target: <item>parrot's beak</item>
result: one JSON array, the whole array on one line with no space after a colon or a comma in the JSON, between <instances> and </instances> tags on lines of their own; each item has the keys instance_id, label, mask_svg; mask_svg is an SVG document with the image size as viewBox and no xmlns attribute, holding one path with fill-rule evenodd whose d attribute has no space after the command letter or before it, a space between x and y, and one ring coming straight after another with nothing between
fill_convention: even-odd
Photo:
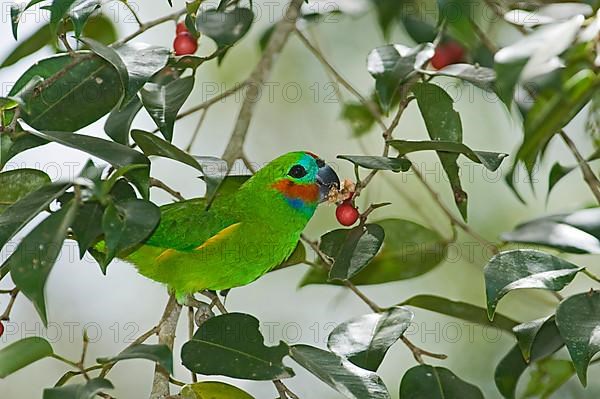
<instances>
[{"instance_id":1,"label":"parrot's beak","mask_svg":"<svg viewBox=\"0 0 600 399\"><path fill-rule=\"evenodd\" d=\"M319 202L323 202L328 199L328 195L332 187L339 189L340 187L340 181L338 176L330 166L326 165L324 161L318 158L317 163L319 169L317 173L317 183L319 186L319 193L320 195Z\"/></svg>"}]
</instances>

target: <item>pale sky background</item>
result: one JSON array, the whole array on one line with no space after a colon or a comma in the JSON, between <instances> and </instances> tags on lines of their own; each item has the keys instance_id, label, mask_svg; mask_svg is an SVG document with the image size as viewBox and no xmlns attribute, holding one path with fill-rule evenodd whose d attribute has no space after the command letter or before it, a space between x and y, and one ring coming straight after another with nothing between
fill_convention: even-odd
<instances>
[{"instance_id":1,"label":"pale sky background","mask_svg":"<svg viewBox=\"0 0 600 399\"><path fill-rule=\"evenodd\" d=\"M47 281L47 301L50 329L44 330L32 305L20 295L0 347L27 336L42 335L50 339L56 352L71 359L80 356L82 330L87 327L91 340L89 360L119 353L131 340L157 323L167 299L165 288L137 274L131 266L117 261L111 264L105 277L93 261L78 261L76 244L69 242ZM303 149L313 151L337 166L340 177L354 177L348 163L335 159L336 154L361 154L361 146L377 156L381 148L380 132L375 129L361 141L351 138L349 127L340 118L340 105L331 93L330 81L319 64L296 38L292 37L269 79L273 86L273 99L264 98L257 107L245 148L250 159L261 164L287 151ZM325 286L296 287L307 266L301 265L265 276L249 286L233 290L227 301L228 310L256 315L268 342L277 343L279 339L325 347L327 335L336 324L369 311L363 303L342 288ZM548 161L537 175L537 197L531 196L525 183L519 184L529 204L521 205L498 176L486 175L481 167L471 165L463 186L469 194L469 217L471 226L490 240L524 220L549 213L573 210L590 203L592 198L578 171L565 178L545 204ZM479 386L488 398L501 398L492 382L495 366L514 343L511 337L426 311L415 309L415 325L409 338L426 349L447 354L448 360L430 362L448 367L460 377ZM484 305L481 247L476 247L473 259L468 255L473 240L463 234L453 249L460 260L444 263L433 271L415 279L367 287L363 290L380 305L391 305L418 294L432 294ZM329 60L366 96L374 84L364 65L370 49L386 43L376 25L373 11L359 17L335 16L313 30ZM522 134L501 103L471 86L457 85L448 80L439 82L455 85L449 92L457 99L463 125L465 142L474 149L514 153ZM183 109L203 101L216 86L226 89L245 78L259 57L258 36L271 22L264 1L254 2L263 12L247 37L229 52L221 68L213 62L199 69L195 89ZM0 398L41 398L43 387L51 387L66 370L62 363L47 358L0 381ZM71 177L89 157L83 153L53 144L21 154L10 162L8 169L27 166L44 170L55 180ZM211 109L192 152L198 155L220 156L224 149L240 105L239 98L230 98ZM154 365L146 360L120 362L109 375L118 398L146 398L150 390ZM499 312L509 312L513 318L524 321L548 315L556 302L547 292L513 292L499 305ZM359 203L389 201L394 204L375 213L373 218L399 217L428 225L380 176L369 187ZM156 160L151 173L191 198L204 192L195 170L171 161ZM394 398L398 396L399 381L406 370L416 364L409 351L400 342L391 349L379 372ZM415 200L447 235L450 225L413 177L389 174L394 185ZM333 399L342 397L288 359L284 361L295 369L298 377L286 382L302 399ZM442 195L445 203L454 210L449 188L434 156L427 154L413 157L416 162L425 165L428 180ZM410 105L394 135L398 138L427 139L426 130L415 104ZM574 378L554 397L593 398L600 396L598 367L590 367L589 387L585 392ZM306 230L314 238L337 226L333 206L320 208ZM52 55L48 48L0 72L3 95L22 72L40 57ZM201 379L229 381L262 399L277 397L272 384L206 376ZM135 39L171 48L175 25L167 22ZM137 29L122 5L113 2L104 6L105 13L115 19L121 36ZM172 12L166 0L138 1L139 14L144 22ZM10 33L9 2L2 2L0 59L5 57L15 45ZM187 319L182 316L174 353L177 379L189 381L189 373L179 362L179 348L187 340ZM185 148L197 120L195 115L176 125L174 142ZM568 128L586 154L591 150L583 129L584 118L580 117ZM551 146L548 158L571 165L575 162L558 141ZM132 126L151 131L155 126L143 110ZM36 29L36 23L30 18L18 28L21 39ZM86 134L103 136L103 119L82 130ZM393 42L411 45L411 40L399 29L393 29ZM580 278L566 291L573 292L589 289L589 282ZM214 48L209 39L202 39L198 53L207 54ZM153 191L153 199L160 204L171 200L163 192ZM581 266L593 266L592 257L572 257ZM0 286L7 289L13 285L4 279ZM181 8L184 2L176 0L173 9ZM6 296L1 296L0 309L5 307ZM281 5L275 6L275 15L281 15ZM342 93L347 101L352 99L346 91ZM510 157L503 166L505 171L511 162Z\"/></svg>"}]
</instances>

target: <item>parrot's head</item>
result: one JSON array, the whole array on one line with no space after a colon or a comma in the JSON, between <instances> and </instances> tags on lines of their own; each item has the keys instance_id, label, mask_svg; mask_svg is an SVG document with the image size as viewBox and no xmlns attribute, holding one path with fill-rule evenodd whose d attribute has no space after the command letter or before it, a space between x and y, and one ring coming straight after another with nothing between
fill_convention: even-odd
<instances>
[{"instance_id":1,"label":"parrot's head","mask_svg":"<svg viewBox=\"0 0 600 399\"><path fill-rule=\"evenodd\" d=\"M332 187L339 188L340 184L339 178L332 168L316 155L310 152L290 152L279 157L270 162L256 173L249 183L255 187L259 184L263 189L275 194L277 198L284 200L288 206L305 214L310 217L318 204L326 199Z\"/></svg>"}]
</instances>

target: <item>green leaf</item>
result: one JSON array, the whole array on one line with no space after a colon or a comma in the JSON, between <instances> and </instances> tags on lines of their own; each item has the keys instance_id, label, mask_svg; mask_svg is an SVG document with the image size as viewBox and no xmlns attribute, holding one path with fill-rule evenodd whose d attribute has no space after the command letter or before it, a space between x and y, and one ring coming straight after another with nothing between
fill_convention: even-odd
<instances>
[{"instance_id":1,"label":"green leaf","mask_svg":"<svg viewBox=\"0 0 600 399\"><path fill-rule=\"evenodd\" d=\"M27 123L36 128L42 130L75 131L94 122L109 112L119 100L122 94L119 77L117 73L110 63L93 54L85 52L77 52L73 55L59 55L41 60L26 71L17 81L9 93L9 96L15 95L36 75L46 80L37 85L37 89L27 100L27 112L21 116Z\"/></svg>"},{"instance_id":2,"label":"green leaf","mask_svg":"<svg viewBox=\"0 0 600 399\"><path fill-rule=\"evenodd\" d=\"M501 361L496 368L494 377L496 385L503 397L509 399L515 399L516 390L520 377L527 368L528 364L523 357L522 353L518 345L515 345ZM530 362L535 362L549 356L557 351L564 346L564 343L553 320L544 324L535 337L531 349L531 353Z\"/></svg>"},{"instance_id":3,"label":"green leaf","mask_svg":"<svg viewBox=\"0 0 600 399\"><path fill-rule=\"evenodd\" d=\"M512 329L518 341L518 345L521 350L524 360L529 363L531 356L532 348L535 340L542 328L546 328L546 325L556 325L554 316L550 316L519 324Z\"/></svg>"},{"instance_id":4,"label":"green leaf","mask_svg":"<svg viewBox=\"0 0 600 399\"><path fill-rule=\"evenodd\" d=\"M182 399L255 399L246 392L234 386L222 382L205 381L191 384L184 386L181 392Z\"/></svg>"},{"instance_id":5,"label":"green leaf","mask_svg":"<svg viewBox=\"0 0 600 399\"><path fill-rule=\"evenodd\" d=\"M418 83L413 86L413 93L416 98L419 109L424 120L430 138L435 141L443 140L460 144L462 143L462 125L459 113L454 110L454 100L439 86L428 83ZM464 220L467 220L467 194L462 188L460 177L460 170L457 162L458 154L445 152L436 152L449 180L455 202Z\"/></svg>"},{"instance_id":6,"label":"green leaf","mask_svg":"<svg viewBox=\"0 0 600 399\"><path fill-rule=\"evenodd\" d=\"M541 245L557 249L564 252L579 254L600 254L600 208L591 208L569 213L552 215L532 220L517 226L513 231L501 235L502 240L510 242Z\"/></svg>"},{"instance_id":7,"label":"green leaf","mask_svg":"<svg viewBox=\"0 0 600 399\"><path fill-rule=\"evenodd\" d=\"M367 224L363 226L358 226L352 229L348 230L344 242L339 251L334 257L335 260L329 273L329 278L343 280L350 279L356 275L366 267L377 254L383 243L385 232L383 228L376 224Z\"/></svg>"},{"instance_id":8,"label":"green leaf","mask_svg":"<svg viewBox=\"0 0 600 399\"><path fill-rule=\"evenodd\" d=\"M17 40L17 36L18 24L19 24L21 15L26 11L35 5L42 2L47 0L30 0L25 6L22 10L18 4L13 4L10 11L11 15L11 19L12 31L14 39Z\"/></svg>"},{"instance_id":9,"label":"green leaf","mask_svg":"<svg viewBox=\"0 0 600 399\"><path fill-rule=\"evenodd\" d=\"M14 342L0 350L0 378L4 378L17 371L35 362L53 354L53 350L50 344L46 339L39 337L28 337Z\"/></svg>"},{"instance_id":10,"label":"green leaf","mask_svg":"<svg viewBox=\"0 0 600 399\"><path fill-rule=\"evenodd\" d=\"M72 22L75 34L75 37L79 38L83 32L83 30L88 20L93 13L100 8L101 5L99 0L76 0L68 12L68 14Z\"/></svg>"},{"instance_id":11,"label":"green leaf","mask_svg":"<svg viewBox=\"0 0 600 399\"><path fill-rule=\"evenodd\" d=\"M24 238L16 249L7 260L6 263L11 272L11 277L14 283L21 291L34 305L45 325L47 325L47 317L45 301L45 284L49 274L59 254L68 229L75 217L77 210L77 204L71 203L45 219L38 225Z\"/></svg>"},{"instance_id":12,"label":"green leaf","mask_svg":"<svg viewBox=\"0 0 600 399\"><path fill-rule=\"evenodd\" d=\"M34 217L47 208L50 204L64 193L70 186L70 184L62 184L57 183L44 186L20 199L20 200L0 214L0 248L2 248L13 236L30 222Z\"/></svg>"},{"instance_id":13,"label":"green leaf","mask_svg":"<svg viewBox=\"0 0 600 399\"><path fill-rule=\"evenodd\" d=\"M50 43L51 37L50 29L49 25L44 25L18 44L0 64L0 69L14 64L23 58L34 53Z\"/></svg>"},{"instance_id":14,"label":"green leaf","mask_svg":"<svg viewBox=\"0 0 600 399\"><path fill-rule=\"evenodd\" d=\"M508 154L502 153L483 151L476 151L461 143L450 141L441 140L425 141L393 140L387 142L398 151L401 156L413 152L431 150L437 151L438 153L443 152L462 154L474 162L479 163L487 169L491 171L496 171Z\"/></svg>"},{"instance_id":15,"label":"green leaf","mask_svg":"<svg viewBox=\"0 0 600 399\"><path fill-rule=\"evenodd\" d=\"M80 259L83 259L85 253L97 240L103 233L102 226L102 217L105 210L99 202L86 202L79 207L76 217L72 225L72 229L79 247Z\"/></svg>"},{"instance_id":16,"label":"green leaf","mask_svg":"<svg viewBox=\"0 0 600 399\"><path fill-rule=\"evenodd\" d=\"M103 378L95 378L88 381L84 384L70 385L59 387L45 389L43 395L43 399L92 399L96 397L98 393L111 389L115 389L111 382Z\"/></svg>"},{"instance_id":17,"label":"green leaf","mask_svg":"<svg viewBox=\"0 0 600 399\"><path fill-rule=\"evenodd\" d=\"M423 67L426 63L434 54L434 46L430 43L425 43L412 48L397 44L380 47L376 48L369 53L367 60L367 68L369 73L375 78L377 94L384 113L388 112L397 94L399 86L409 78L414 75L415 71Z\"/></svg>"},{"instance_id":18,"label":"green leaf","mask_svg":"<svg viewBox=\"0 0 600 399\"><path fill-rule=\"evenodd\" d=\"M127 348L117 355L110 358L100 358L96 361L101 364L114 363L122 360L133 359L146 359L157 363L171 374L173 374L173 359L172 352L167 345L153 345L139 344Z\"/></svg>"},{"instance_id":19,"label":"green leaf","mask_svg":"<svg viewBox=\"0 0 600 399\"><path fill-rule=\"evenodd\" d=\"M484 397L479 388L462 380L449 370L442 367L435 367L428 365L419 365L408 370L403 377L400 386L400 397L403 399L483 399Z\"/></svg>"},{"instance_id":20,"label":"green leaf","mask_svg":"<svg viewBox=\"0 0 600 399\"><path fill-rule=\"evenodd\" d=\"M148 81L157 73L164 68L168 62L170 53L169 49L162 47L150 45L143 43L128 43L114 49L125 65L129 77L121 107L127 106L130 102Z\"/></svg>"},{"instance_id":21,"label":"green leaf","mask_svg":"<svg viewBox=\"0 0 600 399\"><path fill-rule=\"evenodd\" d=\"M414 315L411 311L401 307L393 307L381 313L374 313L356 317L337 326L330 334L328 338L328 347L334 353L348 360L358 367L372 371L377 371L388 350L402 335L410 325Z\"/></svg>"},{"instance_id":22,"label":"green leaf","mask_svg":"<svg viewBox=\"0 0 600 399\"><path fill-rule=\"evenodd\" d=\"M493 257L484 268L484 274L486 289L488 317L493 319L497 304L502 297L512 290L519 289L533 288L560 291L574 279L575 275L584 269L551 254L535 250L524 249L522 250L513 250L502 252Z\"/></svg>"},{"instance_id":23,"label":"green leaf","mask_svg":"<svg viewBox=\"0 0 600 399\"><path fill-rule=\"evenodd\" d=\"M590 362L593 356L600 351L600 343L597 338L598 332L598 326L600 326L600 291L591 291L591 292L574 295L562 301L559 305L556 312L556 323L561 335L565 342L581 383L585 386L587 385L587 370Z\"/></svg>"},{"instance_id":24,"label":"green leaf","mask_svg":"<svg viewBox=\"0 0 600 399\"><path fill-rule=\"evenodd\" d=\"M452 37L456 38L463 43L471 47L480 42L480 40L476 32L474 31L473 26L476 8L461 0L437 0L438 9L439 13L438 18L438 26L442 21L446 21L448 25L448 30Z\"/></svg>"},{"instance_id":25,"label":"green leaf","mask_svg":"<svg viewBox=\"0 0 600 399\"><path fill-rule=\"evenodd\" d=\"M536 363L536 367L531 373L531 378L527 385L524 395L525 398L538 397L541 399L547 399L572 377L576 373L572 362L566 360L549 358L551 359L545 359Z\"/></svg>"},{"instance_id":26,"label":"green leaf","mask_svg":"<svg viewBox=\"0 0 600 399\"><path fill-rule=\"evenodd\" d=\"M137 199L130 199L110 204L106 209L103 216L102 225L105 235L105 239L107 251L105 263L101 265L105 274L106 267L114 257L120 253L131 249L146 239L154 230L160 220L160 209L155 205L148 201Z\"/></svg>"},{"instance_id":27,"label":"green leaf","mask_svg":"<svg viewBox=\"0 0 600 399\"><path fill-rule=\"evenodd\" d=\"M164 85L153 83L149 83L140 91L143 105L146 109L167 141L172 141L174 124L176 119L177 114L187 99L192 90L194 83L194 78L190 75L189 77L181 78Z\"/></svg>"},{"instance_id":28,"label":"green leaf","mask_svg":"<svg viewBox=\"0 0 600 399\"><path fill-rule=\"evenodd\" d=\"M352 399L389 399L390 396L383 382L378 375L370 371L362 369L356 366L349 361L342 358L333 353L306 345L295 345L290 348L290 356L300 365L332 388L341 393L347 398Z\"/></svg>"},{"instance_id":29,"label":"green leaf","mask_svg":"<svg viewBox=\"0 0 600 399\"><path fill-rule=\"evenodd\" d=\"M401 306L411 306L423 309L464 320L484 326L491 326L508 332L513 334L513 328L519 323L503 315L497 314L492 322L488 319L485 309L465 302L455 301L446 298L430 295L417 295L406 300L399 304Z\"/></svg>"},{"instance_id":30,"label":"green leaf","mask_svg":"<svg viewBox=\"0 0 600 399\"><path fill-rule=\"evenodd\" d=\"M494 83L497 75L493 69L469 64L459 63L449 65L439 70L423 70L422 72L431 76L445 76L457 78L474 85L484 90L489 91L493 90Z\"/></svg>"},{"instance_id":31,"label":"green leaf","mask_svg":"<svg viewBox=\"0 0 600 399\"><path fill-rule=\"evenodd\" d=\"M62 19L66 16L68 11L76 0L53 0L51 5L47 8L51 11L50 22L50 27L53 35L57 32L58 26Z\"/></svg>"},{"instance_id":32,"label":"green leaf","mask_svg":"<svg viewBox=\"0 0 600 399\"><path fill-rule=\"evenodd\" d=\"M528 58L520 58L513 60L500 62L497 57L494 64L494 69L496 74L495 91L500 99L505 105L510 112L511 106L514 97L515 89L524 68L528 61Z\"/></svg>"},{"instance_id":33,"label":"green leaf","mask_svg":"<svg viewBox=\"0 0 600 399\"><path fill-rule=\"evenodd\" d=\"M112 110L107 119L104 126L104 130L107 135L117 143L125 145L129 145L129 132L134 119L143 106L138 96L134 96L132 100L123 108L116 107Z\"/></svg>"},{"instance_id":34,"label":"green leaf","mask_svg":"<svg viewBox=\"0 0 600 399\"><path fill-rule=\"evenodd\" d=\"M361 285L377 284L413 278L431 270L442 262L445 257L448 243L437 233L418 224L406 220L396 219L387 219L375 222L385 230L384 247L367 268L351 279L354 284ZM345 235L348 230L340 229L336 233L330 232L332 240L323 242L320 249L330 256L336 255L345 239ZM327 274L319 269L313 268L303 279L299 286L311 284L322 284L327 282Z\"/></svg>"},{"instance_id":35,"label":"green leaf","mask_svg":"<svg viewBox=\"0 0 600 399\"><path fill-rule=\"evenodd\" d=\"M136 164L141 164L148 165L151 163L145 155L124 145L95 137L84 135L65 132L53 131L37 131L23 126L27 132L41 138L58 143L62 145L80 150L104 160L114 166L118 168Z\"/></svg>"},{"instance_id":36,"label":"green leaf","mask_svg":"<svg viewBox=\"0 0 600 399\"><path fill-rule=\"evenodd\" d=\"M84 36L95 40L106 45L113 43L118 39L115 26L111 18L104 15L99 15L97 16L93 16L88 19L83 29L83 34Z\"/></svg>"},{"instance_id":37,"label":"green leaf","mask_svg":"<svg viewBox=\"0 0 600 399\"><path fill-rule=\"evenodd\" d=\"M181 357L183 365L193 372L206 375L222 375L237 378L252 380L267 380L288 378L294 375L291 369L283 365L282 360L288 353L288 346L282 341L277 347L268 347L264 345L264 338L258 329L259 321L250 315L239 313L230 313L211 318L201 325L191 340L184 344L181 351Z\"/></svg>"},{"instance_id":38,"label":"green leaf","mask_svg":"<svg viewBox=\"0 0 600 399\"><path fill-rule=\"evenodd\" d=\"M354 137L359 137L369 132L375 123L375 118L369 109L363 103L353 103L344 103L343 106L341 115L342 119L348 121L352 129Z\"/></svg>"},{"instance_id":39,"label":"green leaf","mask_svg":"<svg viewBox=\"0 0 600 399\"><path fill-rule=\"evenodd\" d=\"M417 15L410 13L404 13L401 17L401 21L407 34L411 37L411 39L417 43L433 42L438 34L433 24L428 23L426 16L421 14ZM394 0L390 1L397 4Z\"/></svg>"},{"instance_id":40,"label":"green leaf","mask_svg":"<svg viewBox=\"0 0 600 399\"><path fill-rule=\"evenodd\" d=\"M548 185L548 190L547 197L549 197L552 190L557 183L564 177L576 168L571 166L564 166L557 162L552 167L550 171Z\"/></svg>"},{"instance_id":41,"label":"green leaf","mask_svg":"<svg viewBox=\"0 0 600 399\"><path fill-rule=\"evenodd\" d=\"M210 9L199 12L196 19L196 27L197 31L202 33L214 40L220 50L233 45L243 37L249 30L254 18L254 13L250 9L242 7L237 7L230 11L223 11L215 9ZM224 51L219 57L220 61L224 56Z\"/></svg>"},{"instance_id":42,"label":"green leaf","mask_svg":"<svg viewBox=\"0 0 600 399\"><path fill-rule=\"evenodd\" d=\"M8 207L13 205L28 194L40 188L46 184L50 183L50 179L47 174L39 170L23 168L0 173L0 187L2 187L2 192L0 192L0 214L5 211Z\"/></svg>"},{"instance_id":43,"label":"green leaf","mask_svg":"<svg viewBox=\"0 0 600 399\"><path fill-rule=\"evenodd\" d=\"M411 166L410 161L404 158L395 158L379 156L344 155L340 155L336 158L347 160L358 166L368 169L377 170L390 170L396 172L405 172L409 170Z\"/></svg>"},{"instance_id":44,"label":"green leaf","mask_svg":"<svg viewBox=\"0 0 600 399\"><path fill-rule=\"evenodd\" d=\"M119 55L114 49L87 37L86 39L80 39L80 41L87 45L93 52L107 61L112 65L119 76L121 86L121 90L125 97L129 96L128 90L129 80L129 75L127 67Z\"/></svg>"}]
</instances>

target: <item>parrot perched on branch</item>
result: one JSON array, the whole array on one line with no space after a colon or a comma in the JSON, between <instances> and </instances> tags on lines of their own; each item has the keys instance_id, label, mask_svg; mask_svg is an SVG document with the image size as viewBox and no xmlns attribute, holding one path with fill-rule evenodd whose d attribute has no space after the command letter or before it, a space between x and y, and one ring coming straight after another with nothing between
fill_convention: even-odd
<instances>
[{"instance_id":1,"label":"parrot perched on branch","mask_svg":"<svg viewBox=\"0 0 600 399\"><path fill-rule=\"evenodd\" d=\"M224 290L249 284L287 259L295 249L301 233L314 213L317 205L325 200L332 187L339 188L339 179L335 172L319 158L310 152L291 152L277 158L266 165L247 181L234 193L219 195L207 211L204 199L194 199L171 204L161 207L161 223L143 245L122 259L134 265L142 275L167 285L175 293L180 304L189 295L205 290Z\"/></svg>"}]
</instances>

